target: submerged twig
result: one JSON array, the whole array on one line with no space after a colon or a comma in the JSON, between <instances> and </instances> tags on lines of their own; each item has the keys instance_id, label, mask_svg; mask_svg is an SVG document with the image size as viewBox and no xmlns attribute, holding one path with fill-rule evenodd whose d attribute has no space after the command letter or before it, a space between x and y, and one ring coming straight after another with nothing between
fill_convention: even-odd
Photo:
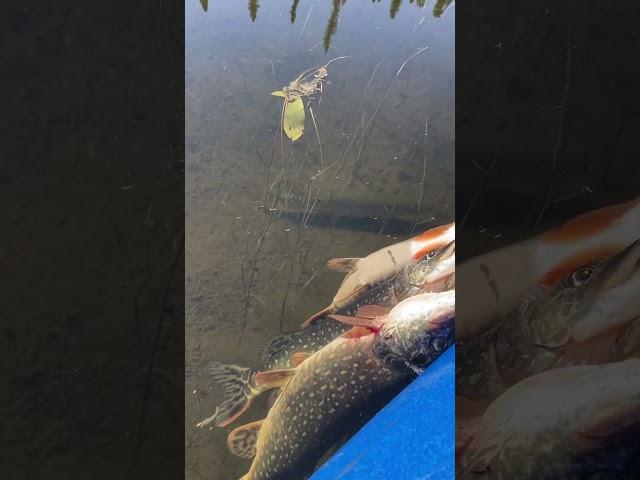
<instances>
[{"instance_id":1,"label":"submerged twig","mask_svg":"<svg viewBox=\"0 0 640 480\"><path fill-rule=\"evenodd\" d=\"M322 173L324 169L323 153L322 146L319 133L315 119L315 115L314 115L312 107L310 106L309 108L311 116L314 126L317 137L319 148L321 165L320 176L321 182L322 180Z\"/></svg>"}]
</instances>

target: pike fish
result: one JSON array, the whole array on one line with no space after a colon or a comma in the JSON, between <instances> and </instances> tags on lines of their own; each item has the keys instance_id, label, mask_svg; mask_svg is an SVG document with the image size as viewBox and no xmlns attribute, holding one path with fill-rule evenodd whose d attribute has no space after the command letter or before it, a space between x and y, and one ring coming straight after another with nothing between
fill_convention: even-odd
<instances>
[{"instance_id":1,"label":"pike fish","mask_svg":"<svg viewBox=\"0 0 640 480\"><path fill-rule=\"evenodd\" d=\"M541 287L525 299L520 307L504 320L482 334L467 342L460 344L456 361L456 374L457 394L470 400L493 400L508 387L529 376L560 366L580 364L599 364L623 358L637 347L639 328L635 321L640 315L640 239L619 253L609 258L589 263L576 269L551 287Z\"/></svg>"},{"instance_id":2,"label":"pike fish","mask_svg":"<svg viewBox=\"0 0 640 480\"><path fill-rule=\"evenodd\" d=\"M337 312L344 316L355 315L359 308L365 305L377 305L379 314L381 307L389 309L403 300L419 293L428 282L437 283L452 275L455 265L455 240L448 245L424 254L420 261L406 265L395 275L370 289L347 306ZM262 369L267 370L289 368L296 365L301 361L300 352L313 353L337 337L349 330L350 326L323 315L311 325L303 330L279 335L270 340L261 351ZM224 401L216 409L213 415L198 423L197 427L203 427L211 423L221 426L226 426L240 416L250 405L254 398L273 387L260 383L260 378L256 378L257 370L252 368L215 362L208 367L211 377L223 387Z\"/></svg>"},{"instance_id":3,"label":"pike fish","mask_svg":"<svg viewBox=\"0 0 640 480\"><path fill-rule=\"evenodd\" d=\"M462 290L470 293L465 295L465 301L459 304L457 315L457 330L458 340L472 338L503 319L520 304L522 296L540 284L550 287L559 279L564 277L576 267L599 258L611 256L618 253L638 238L638 227L640 223L640 197L629 202L606 207L583 214L554 229L534 237L478 256L463 262L457 266Z\"/></svg>"},{"instance_id":4,"label":"pike fish","mask_svg":"<svg viewBox=\"0 0 640 480\"><path fill-rule=\"evenodd\" d=\"M329 260L327 264L329 268L347 274L329 306L313 315L303 323L302 327L305 328L318 318L336 311L350 304L373 286L394 274L410 262L415 262L428 252L447 245L455 239L455 223L445 225L428 230L415 237L378 250L363 258L341 258Z\"/></svg>"},{"instance_id":5,"label":"pike fish","mask_svg":"<svg viewBox=\"0 0 640 480\"><path fill-rule=\"evenodd\" d=\"M239 427L229 434L228 445L234 454L247 458L254 458L249 471L241 480L284 480L305 478L312 473L318 462L334 444L351 435L415 377L418 372L438 357L454 340L455 292L450 291L442 293L421 294L403 301L382 317L370 318L368 312L365 316L375 327L362 327L358 319L354 319L353 328L314 353L304 358L296 368L262 372L257 374L261 381L283 389L264 420Z\"/></svg>"},{"instance_id":6,"label":"pike fish","mask_svg":"<svg viewBox=\"0 0 640 480\"><path fill-rule=\"evenodd\" d=\"M640 359L629 359L624 361L596 366L572 366L555 369L529 378L510 388L491 404L475 426L472 438L456 468L458 480L524 479L529 480L588 480L637 479L640 455Z\"/></svg>"}]
</instances>

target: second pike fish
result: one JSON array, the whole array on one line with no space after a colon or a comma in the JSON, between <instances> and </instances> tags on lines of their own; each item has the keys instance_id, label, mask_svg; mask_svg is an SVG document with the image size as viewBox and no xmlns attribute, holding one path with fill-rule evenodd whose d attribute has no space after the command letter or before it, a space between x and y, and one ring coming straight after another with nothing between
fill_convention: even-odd
<instances>
[{"instance_id":1,"label":"second pike fish","mask_svg":"<svg viewBox=\"0 0 640 480\"><path fill-rule=\"evenodd\" d=\"M258 376L260 381L283 389L265 419L235 429L229 435L228 444L233 453L246 458L254 457L250 470L241 480L284 480L306 478L330 448L352 434L415 377L416 373L436 359L454 341L455 291L417 295L401 302L386 315L372 319L378 328L356 326L315 353L303 359L299 366L293 369L260 372Z\"/></svg>"},{"instance_id":2,"label":"second pike fish","mask_svg":"<svg viewBox=\"0 0 640 480\"><path fill-rule=\"evenodd\" d=\"M541 288L530 296L505 320L479 336L459 346L456 367L457 394L470 400L492 400L510 386L527 377L559 366L603 363L621 359L639 349L633 343L639 341L638 322L633 321L640 316L640 239L613 257L586 264L574 270L550 288Z\"/></svg>"},{"instance_id":3,"label":"second pike fish","mask_svg":"<svg viewBox=\"0 0 640 480\"><path fill-rule=\"evenodd\" d=\"M408 263L419 259L428 252L444 246L455 240L455 224L453 223L431 229L415 237L378 250L363 258L342 258L330 260L327 265L332 269L341 272L347 273L331 304L311 317L304 323L303 327L310 325L314 320L321 316L333 313L349 304L362 295L370 288L397 272Z\"/></svg>"},{"instance_id":4,"label":"second pike fish","mask_svg":"<svg viewBox=\"0 0 640 480\"><path fill-rule=\"evenodd\" d=\"M346 316L353 316L363 305L376 305L379 313L381 307L389 309L403 300L421 292L430 284L440 284L453 274L455 267L455 241L448 245L425 254L420 261L406 265L396 274L372 288L336 313ZM301 361L300 352L313 353L347 331L351 327L322 315L311 325L303 330L279 335L270 340L262 352L262 369L280 369L295 366ZM261 384L256 376L256 371L252 368L215 362L210 367L210 374L223 388L225 398L212 416L197 425L202 427L214 422L219 426L226 426L237 418L247 409L254 398L272 387L267 384Z\"/></svg>"}]
</instances>

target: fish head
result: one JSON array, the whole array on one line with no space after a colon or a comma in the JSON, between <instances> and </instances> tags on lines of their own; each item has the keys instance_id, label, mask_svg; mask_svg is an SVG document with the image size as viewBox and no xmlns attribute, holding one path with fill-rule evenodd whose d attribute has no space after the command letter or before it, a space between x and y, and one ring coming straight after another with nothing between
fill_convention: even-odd
<instances>
[{"instance_id":1,"label":"fish head","mask_svg":"<svg viewBox=\"0 0 640 480\"><path fill-rule=\"evenodd\" d=\"M438 293L423 293L407 299L397 305L389 314L384 324L378 333L373 347L375 355L388 367L398 371L420 373L454 342L455 336L454 326L455 320L455 290Z\"/></svg>"},{"instance_id":2,"label":"fish head","mask_svg":"<svg viewBox=\"0 0 640 480\"><path fill-rule=\"evenodd\" d=\"M608 355L607 351L597 352L598 340L604 338L610 332L627 326L640 316L640 239L616 255L579 266L551 287L541 290L525 301L513 315L514 321L506 322L497 332L496 355L497 362L505 377L516 376L510 380L515 381L528 375L541 372L559 361L566 363L601 363L600 355Z\"/></svg>"},{"instance_id":3,"label":"fish head","mask_svg":"<svg viewBox=\"0 0 640 480\"><path fill-rule=\"evenodd\" d=\"M445 246L428 252L418 261L409 265L407 273L410 282L413 286L422 287L440 282L444 282L455 272L455 239Z\"/></svg>"}]
</instances>

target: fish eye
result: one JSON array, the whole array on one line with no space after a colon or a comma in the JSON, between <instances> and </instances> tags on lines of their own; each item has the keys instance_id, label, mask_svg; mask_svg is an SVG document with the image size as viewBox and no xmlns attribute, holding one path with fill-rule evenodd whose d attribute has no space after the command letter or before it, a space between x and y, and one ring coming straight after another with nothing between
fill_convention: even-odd
<instances>
[{"instance_id":1,"label":"fish eye","mask_svg":"<svg viewBox=\"0 0 640 480\"><path fill-rule=\"evenodd\" d=\"M427 253L426 257L427 259L431 259L435 257L436 255L436 251L431 251Z\"/></svg>"},{"instance_id":2,"label":"fish eye","mask_svg":"<svg viewBox=\"0 0 640 480\"><path fill-rule=\"evenodd\" d=\"M593 267L582 267L577 269L572 273L568 279L570 286L575 287L581 286L589 280L593 272Z\"/></svg>"}]
</instances>

